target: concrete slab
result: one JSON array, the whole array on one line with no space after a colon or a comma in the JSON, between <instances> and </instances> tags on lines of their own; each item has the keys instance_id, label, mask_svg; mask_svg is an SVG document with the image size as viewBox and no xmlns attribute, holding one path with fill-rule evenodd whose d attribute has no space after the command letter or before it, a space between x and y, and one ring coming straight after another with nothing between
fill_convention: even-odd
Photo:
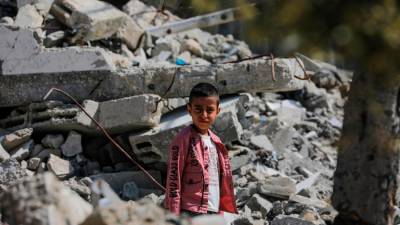
<instances>
[{"instance_id":1,"label":"concrete slab","mask_svg":"<svg viewBox=\"0 0 400 225\"><path fill-rule=\"evenodd\" d=\"M163 107L162 102L159 102L160 97L152 94L146 94L142 95L134 96L102 102L87 100L82 103L85 110L102 125L108 131L112 134L116 134L134 130L150 128L155 126L159 123ZM75 105L65 104L59 102L49 101L46 103L33 103L23 109L22 114L0 120L0 126L12 130L22 128L28 126L32 127L36 131L40 132L55 131L66 131L75 130L87 134L97 135L101 133L97 127L88 116Z\"/></svg>"},{"instance_id":2,"label":"concrete slab","mask_svg":"<svg viewBox=\"0 0 400 225\"><path fill-rule=\"evenodd\" d=\"M231 94L240 92L285 91L301 89L306 81L296 79L294 75L302 74L301 68L294 59L277 58L274 60L276 81L273 81L271 61L266 58L259 58L238 63L206 65L178 66L174 65L168 66L157 66L153 65L128 69L119 71L101 71L99 67L84 73L56 73L28 74L8 76L0 76L0 107L17 106L41 100L51 87L57 87L64 90L73 90L74 94L78 101L89 99L97 101L102 101L146 93L158 94L166 98L188 96L192 87L199 82L211 82L219 88L221 94ZM55 100L66 100L58 95L50 97Z\"/></svg>"}]
</instances>

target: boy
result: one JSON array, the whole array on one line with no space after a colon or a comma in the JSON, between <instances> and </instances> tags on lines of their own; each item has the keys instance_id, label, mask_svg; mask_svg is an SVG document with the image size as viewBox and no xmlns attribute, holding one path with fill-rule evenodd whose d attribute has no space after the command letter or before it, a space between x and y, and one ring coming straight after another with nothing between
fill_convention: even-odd
<instances>
[{"instance_id":1,"label":"boy","mask_svg":"<svg viewBox=\"0 0 400 225\"><path fill-rule=\"evenodd\" d=\"M209 129L220 111L219 104L219 95L217 89L213 85L206 83L199 83L193 87L190 93L187 109L192 119L193 124L183 129L175 138L170 145L169 153L165 205L170 211L178 215L182 212L184 212L192 216L196 215L218 213L225 211L232 213L237 213L233 188L231 168L227 150L219 138Z\"/></svg>"}]
</instances>

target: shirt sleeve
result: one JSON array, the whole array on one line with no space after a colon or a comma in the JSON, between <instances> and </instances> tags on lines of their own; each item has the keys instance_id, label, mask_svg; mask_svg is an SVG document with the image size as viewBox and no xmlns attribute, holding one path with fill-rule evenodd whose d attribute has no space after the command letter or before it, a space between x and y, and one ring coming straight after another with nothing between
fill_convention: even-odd
<instances>
[{"instance_id":1,"label":"shirt sleeve","mask_svg":"<svg viewBox=\"0 0 400 225\"><path fill-rule=\"evenodd\" d=\"M181 210L181 180L184 167L185 158L187 146L185 145L185 141L180 138L176 138L169 147L167 176L166 189L166 206L173 214L179 215Z\"/></svg>"}]
</instances>

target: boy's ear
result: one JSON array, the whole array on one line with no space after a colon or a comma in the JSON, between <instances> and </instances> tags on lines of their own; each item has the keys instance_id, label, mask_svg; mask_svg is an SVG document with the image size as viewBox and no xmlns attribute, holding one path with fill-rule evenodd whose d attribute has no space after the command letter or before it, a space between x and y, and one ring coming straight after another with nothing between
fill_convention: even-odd
<instances>
[{"instance_id":1,"label":"boy's ear","mask_svg":"<svg viewBox=\"0 0 400 225\"><path fill-rule=\"evenodd\" d=\"M219 114L221 110L220 106L218 104L217 113L218 114Z\"/></svg>"},{"instance_id":2,"label":"boy's ear","mask_svg":"<svg viewBox=\"0 0 400 225\"><path fill-rule=\"evenodd\" d=\"M186 106L187 111L190 113L191 111L191 107L190 103L187 103Z\"/></svg>"}]
</instances>

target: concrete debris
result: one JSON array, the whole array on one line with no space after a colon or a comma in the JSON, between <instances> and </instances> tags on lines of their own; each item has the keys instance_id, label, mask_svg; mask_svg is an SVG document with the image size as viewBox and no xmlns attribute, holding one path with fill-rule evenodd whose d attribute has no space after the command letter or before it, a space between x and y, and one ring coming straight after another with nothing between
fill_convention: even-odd
<instances>
[{"instance_id":1,"label":"concrete debris","mask_svg":"<svg viewBox=\"0 0 400 225\"><path fill-rule=\"evenodd\" d=\"M295 183L292 178L284 177L271 177L267 179L259 182L258 185L258 192L263 195L273 197L285 199L287 199L296 192L296 187Z\"/></svg>"},{"instance_id":2,"label":"concrete debris","mask_svg":"<svg viewBox=\"0 0 400 225\"><path fill-rule=\"evenodd\" d=\"M50 155L47 164L47 168L52 172L59 178L62 179L66 178L71 175L72 175L73 171L73 169L69 161L61 159L61 158L55 155L51 154Z\"/></svg>"},{"instance_id":3,"label":"concrete debris","mask_svg":"<svg viewBox=\"0 0 400 225\"><path fill-rule=\"evenodd\" d=\"M10 158L0 163L0 185L7 186L8 186L16 182L27 175L25 169L22 168L16 159Z\"/></svg>"},{"instance_id":4,"label":"concrete debris","mask_svg":"<svg viewBox=\"0 0 400 225\"><path fill-rule=\"evenodd\" d=\"M135 49L140 37L143 32L130 17L110 4L101 1L93 0L87 1L65 0L56 0L52 6L51 11L52 15L56 17L60 21L71 28L77 30L75 35L72 40L73 43L97 40L110 37L115 34L128 44L132 49Z\"/></svg>"},{"instance_id":5,"label":"concrete debris","mask_svg":"<svg viewBox=\"0 0 400 225\"><path fill-rule=\"evenodd\" d=\"M81 224L92 212L92 206L60 182L50 173L44 173L44 174L26 178L13 185L9 186L8 190L0 196L2 204L0 206L0 211L2 215L2 221L10 225L21 224L33 225L35 224L64 225L68 224L75 225Z\"/></svg>"},{"instance_id":6,"label":"concrete debris","mask_svg":"<svg viewBox=\"0 0 400 225\"><path fill-rule=\"evenodd\" d=\"M286 218L278 219L274 219L271 223L271 225L313 225L315 224L298 218L290 217L284 217Z\"/></svg>"},{"instance_id":7,"label":"concrete debris","mask_svg":"<svg viewBox=\"0 0 400 225\"><path fill-rule=\"evenodd\" d=\"M89 115L96 119L131 156L141 162L160 183L165 183L166 160L168 145L179 130L192 122L185 108L191 88L199 82L208 82L217 86L221 95L221 111L212 128L227 146L231 162L239 215L228 217L232 224L331 224L336 215L329 203L333 184L333 173L336 166L336 146L343 124L343 108L348 96L351 74L332 65L302 56L299 63L294 59L264 57L251 59L253 55L248 45L230 35L211 34L197 28L202 18L211 18L210 23L233 20L232 9L226 11L228 18L204 16L182 19L163 9L161 14L157 8L136 0L130 0L122 10L102 1L52 0L20 0L3 2L17 14L6 13L0 6L0 16L13 16L0 18L0 137L0 202L0 224L83 224L134 224L142 222L148 224L219 224L221 217L193 218L191 223L184 218L174 216L155 206L163 203L162 191L104 137L89 117L66 97L54 92L46 102L41 99L51 88L56 87L68 91L82 105ZM307 82L294 77L304 74L301 65L314 76ZM68 197L71 190L76 193L81 197ZM225 15L223 10L210 15ZM97 208L92 212L89 203ZM57 182L52 173L63 183Z\"/></svg>"},{"instance_id":8,"label":"concrete debris","mask_svg":"<svg viewBox=\"0 0 400 225\"><path fill-rule=\"evenodd\" d=\"M30 153L30 151L33 147L33 142L34 141L30 140L18 148L15 149L10 152L11 158L14 158L18 160L19 161L25 160L29 155Z\"/></svg>"},{"instance_id":9,"label":"concrete debris","mask_svg":"<svg viewBox=\"0 0 400 225\"><path fill-rule=\"evenodd\" d=\"M160 119L163 106L159 101L160 97L152 94L129 97L102 102L98 102L87 100L83 102L83 108L109 132L113 134L125 132L131 130L149 128L158 124ZM75 130L82 133L97 134L101 132L89 117L75 105L70 105L55 101L50 101L43 103L32 103L29 107L20 109L19 115L14 116L0 120L0 124L8 129L13 130L25 127L27 123L36 130L45 132L50 131L64 131ZM144 107L136 107L141 104ZM26 115L32 115L29 117Z\"/></svg>"},{"instance_id":10,"label":"concrete debris","mask_svg":"<svg viewBox=\"0 0 400 225\"><path fill-rule=\"evenodd\" d=\"M64 156L68 157L72 157L80 153L82 153L82 149L81 138L82 140L81 134L78 133L74 131L71 131L68 136L65 142L61 147L62 152Z\"/></svg>"},{"instance_id":11,"label":"concrete debris","mask_svg":"<svg viewBox=\"0 0 400 225\"><path fill-rule=\"evenodd\" d=\"M1 18L0 19L0 25L8 26L12 26L14 23L14 22L13 18L9 17L3 17Z\"/></svg>"},{"instance_id":12,"label":"concrete debris","mask_svg":"<svg viewBox=\"0 0 400 225\"><path fill-rule=\"evenodd\" d=\"M150 180L148 178L143 172L139 171L123 171L125 172L109 173L98 174L96 175L90 176L91 179L95 181L100 179L106 181L117 194L121 194L123 193L124 185L129 182L135 182L138 188L158 189L158 186L157 186ZM161 175L159 171L149 171L149 172L157 181L161 182Z\"/></svg>"},{"instance_id":13,"label":"concrete debris","mask_svg":"<svg viewBox=\"0 0 400 225\"><path fill-rule=\"evenodd\" d=\"M64 141L64 137L60 134L48 134L41 140L41 144L45 147L52 148L59 148Z\"/></svg>"},{"instance_id":14,"label":"concrete debris","mask_svg":"<svg viewBox=\"0 0 400 225\"><path fill-rule=\"evenodd\" d=\"M56 54L49 52L44 53L52 55L50 60L55 60L54 65L71 62L70 66L62 68L63 72L67 72L67 68L73 68L74 72L85 70L90 70L97 75L88 77L87 74L77 73L73 76L63 73L43 74L39 76L27 74L23 76L0 76L0 95L4 97L0 99L0 106L13 106L27 104L36 101L40 101L50 88L56 86L62 89L67 90L73 87L77 100L82 101L86 99L102 100L113 99L145 93L162 95L166 98L188 96L191 89L197 82L211 82L217 86L221 94L232 94L245 90L250 92L269 91L283 91L296 90L303 87L304 82L293 77L301 72L301 68L294 59L281 59L277 57L274 61L276 82L272 79L271 60L264 58L228 64L206 65L187 66L183 67L177 66L149 66L145 69L139 68L133 68L122 71L113 71L102 51L96 48L79 48L81 52L75 52L75 48L67 48ZM35 63L33 58L27 64L33 64L30 71L34 71L44 73L48 69L54 70L44 65ZM67 60L63 58L69 54L63 51L71 52L72 56ZM21 66L13 65L9 70L15 70ZM3 69L3 74L9 73ZM95 71L110 71L105 73ZM23 89L25 92L16 92ZM42 57L41 54L34 57Z\"/></svg>"},{"instance_id":15,"label":"concrete debris","mask_svg":"<svg viewBox=\"0 0 400 225\"><path fill-rule=\"evenodd\" d=\"M16 26L23 28L29 28L36 29L40 28L44 20L37 10L33 5L27 4L19 8L15 21L13 25Z\"/></svg>"},{"instance_id":16,"label":"concrete debris","mask_svg":"<svg viewBox=\"0 0 400 225\"><path fill-rule=\"evenodd\" d=\"M30 138L32 134L33 130L32 128L23 128L25 129L18 130L10 134L5 135L3 139L1 140L1 144L5 150L10 151L17 147L18 146L28 141Z\"/></svg>"},{"instance_id":17,"label":"concrete debris","mask_svg":"<svg viewBox=\"0 0 400 225\"><path fill-rule=\"evenodd\" d=\"M231 8L233 9L227 9L200 16L189 18L191 19L182 20L174 22L171 22L161 26L147 29L146 33L157 37L161 37L166 35L196 28L201 28L220 24L229 22L234 21L235 17L235 13L238 9Z\"/></svg>"},{"instance_id":18,"label":"concrete debris","mask_svg":"<svg viewBox=\"0 0 400 225\"><path fill-rule=\"evenodd\" d=\"M10 154L5 150L1 144L0 145L0 163L10 158Z\"/></svg>"}]
</instances>

